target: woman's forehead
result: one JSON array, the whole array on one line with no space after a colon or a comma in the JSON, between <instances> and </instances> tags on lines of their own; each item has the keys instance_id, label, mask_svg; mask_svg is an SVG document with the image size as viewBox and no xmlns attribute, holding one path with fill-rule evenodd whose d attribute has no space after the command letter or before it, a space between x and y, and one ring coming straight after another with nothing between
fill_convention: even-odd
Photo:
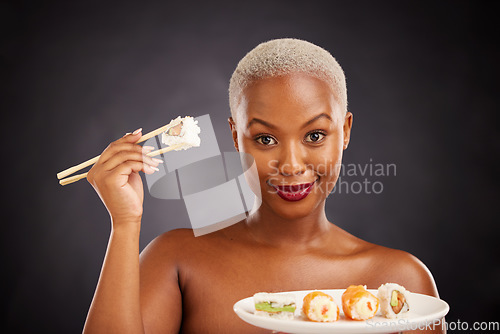
<instances>
[{"instance_id":1,"label":"woman's forehead","mask_svg":"<svg viewBox=\"0 0 500 334\"><path fill-rule=\"evenodd\" d=\"M295 74L279 77L275 77L258 80L246 88L242 94L238 111L238 118L245 123L249 122L253 117L259 117L259 119L267 119L287 122L309 119L314 116L322 113L328 115L333 119L339 114L341 109L333 91L328 84L321 80L304 74Z\"/></svg>"}]
</instances>

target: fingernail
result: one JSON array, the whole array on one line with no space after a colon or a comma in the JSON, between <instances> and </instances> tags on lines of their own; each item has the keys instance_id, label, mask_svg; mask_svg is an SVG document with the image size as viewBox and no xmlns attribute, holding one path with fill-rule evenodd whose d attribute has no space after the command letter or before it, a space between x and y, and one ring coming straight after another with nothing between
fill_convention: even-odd
<instances>
[{"instance_id":1,"label":"fingernail","mask_svg":"<svg viewBox=\"0 0 500 334\"><path fill-rule=\"evenodd\" d=\"M152 158L153 161L157 163L163 163L163 160L156 158Z\"/></svg>"},{"instance_id":2,"label":"fingernail","mask_svg":"<svg viewBox=\"0 0 500 334\"><path fill-rule=\"evenodd\" d=\"M142 130L142 128L140 128L136 130L131 134L135 135L139 134Z\"/></svg>"},{"instance_id":3,"label":"fingernail","mask_svg":"<svg viewBox=\"0 0 500 334\"><path fill-rule=\"evenodd\" d=\"M155 149L155 147L149 146L143 146L142 151L148 153L146 152L150 152Z\"/></svg>"},{"instance_id":4,"label":"fingernail","mask_svg":"<svg viewBox=\"0 0 500 334\"><path fill-rule=\"evenodd\" d=\"M159 171L159 169L158 168L153 166L148 166L155 171Z\"/></svg>"}]
</instances>

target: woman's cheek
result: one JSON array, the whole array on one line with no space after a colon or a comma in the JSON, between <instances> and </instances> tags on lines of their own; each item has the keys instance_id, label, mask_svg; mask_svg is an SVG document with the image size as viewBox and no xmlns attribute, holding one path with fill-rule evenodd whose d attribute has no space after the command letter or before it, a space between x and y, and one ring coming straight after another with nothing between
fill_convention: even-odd
<instances>
[{"instance_id":1,"label":"woman's cheek","mask_svg":"<svg viewBox=\"0 0 500 334\"><path fill-rule=\"evenodd\" d=\"M258 165L259 171L259 176L261 185L261 189L266 192L270 192L275 193L270 188L267 182L278 183L277 180L279 180L279 170L276 166L276 161L272 157L264 156L259 157Z\"/></svg>"},{"instance_id":2,"label":"woman's cheek","mask_svg":"<svg viewBox=\"0 0 500 334\"><path fill-rule=\"evenodd\" d=\"M319 190L327 197L333 190L340 174L341 164L341 159L334 159L326 160L316 162L316 173L319 177L320 184L319 185ZM324 157L333 156L324 154Z\"/></svg>"},{"instance_id":3,"label":"woman's cheek","mask_svg":"<svg viewBox=\"0 0 500 334\"><path fill-rule=\"evenodd\" d=\"M264 195L264 192L269 192L269 187L267 184L267 180L278 176L277 173L278 169L274 167L272 158L262 152L258 152L254 151L255 152L250 153L255 163L255 169L251 176L246 176L248 182L252 190L256 195L260 196Z\"/></svg>"}]
</instances>

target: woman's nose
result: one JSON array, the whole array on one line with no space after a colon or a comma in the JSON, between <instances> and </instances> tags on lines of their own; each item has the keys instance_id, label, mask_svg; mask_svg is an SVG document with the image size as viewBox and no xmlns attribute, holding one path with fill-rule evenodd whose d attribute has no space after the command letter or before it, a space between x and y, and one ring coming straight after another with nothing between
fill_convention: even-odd
<instances>
[{"instance_id":1,"label":"woman's nose","mask_svg":"<svg viewBox=\"0 0 500 334\"><path fill-rule=\"evenodd\" d=\"M298 145L294 144L289 144L291 145L284 146L280 155L279 166L280 173L285 176L291 176L303 174L307 170L304 161L304 153Z\"/></svg>"}]
</instances>

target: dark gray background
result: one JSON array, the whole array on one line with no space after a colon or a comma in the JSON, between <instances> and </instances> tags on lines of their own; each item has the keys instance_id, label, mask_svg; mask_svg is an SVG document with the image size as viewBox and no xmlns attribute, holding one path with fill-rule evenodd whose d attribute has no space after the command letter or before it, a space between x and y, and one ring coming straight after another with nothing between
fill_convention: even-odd
<instances>
[{"instance_id":1,"label":"dark gray background","mask_svg":"<svg viewBox=\"0 0 500 334\"><path fill-rule=\"evenodd\" d=\"M276 37L304 38L329 50L343 66L347 76L350 111L355 115L351 142L343 163L396 163L397 175L369 179L383 181L384 191L380 194L340 194L327 200L328 219L367 241L409 251L421 259L432 270L442 298L452 306L447 320L476 321L498 321L500 269L498 239L498 182L496 158L499 152L498 119L498 31L494 9L477 2L328 1L168 2L149 3L85 1L3 1L0 8L1 35L2 97L2 212L3 300L7 305L6 319L9 332L66 333L80 332L96 285L109 234L108 213L91 187L84 180L67 187L58 186L56 172L99 154L109 142L141 126L149 132L179 115L211 115L222 151L234 151L226 119L229 114L227 95L228 80L239 59L258 43ZM190 225L183 202L158 200L146 194L141 248L161 232Z\"/></svg>"}]
</instances>

